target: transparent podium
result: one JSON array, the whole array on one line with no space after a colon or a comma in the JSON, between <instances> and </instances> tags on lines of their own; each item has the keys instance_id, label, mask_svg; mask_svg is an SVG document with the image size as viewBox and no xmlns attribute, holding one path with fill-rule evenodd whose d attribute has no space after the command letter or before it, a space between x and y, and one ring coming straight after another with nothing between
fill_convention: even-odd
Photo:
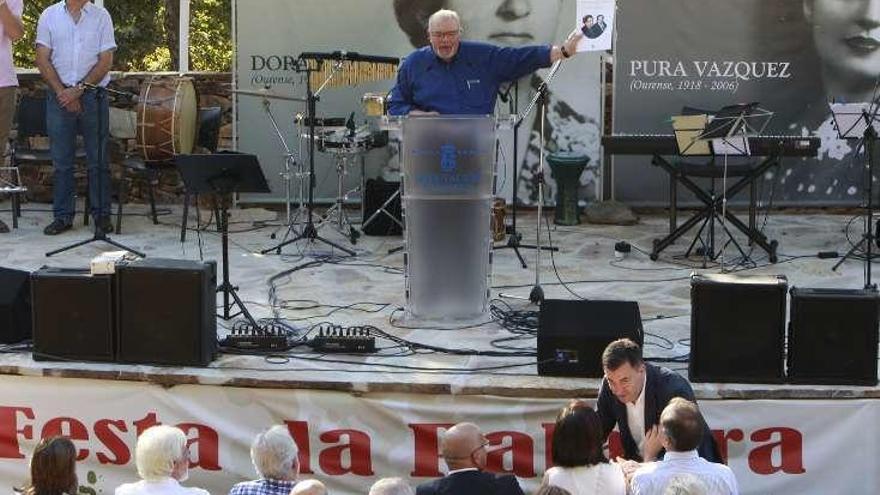
<instances>
[{"instance_id":1,"label":"transparent podium","mask_svg":"<svg viewBox=\"0 0 880 495\"><path fill-rule=\"evenodd\" d=\"M405 229L405 320L410 323L460 325L485 320L488 315L492 241L490 229L494 179L494 147L496 124L492 116L420 116L403 119L401 127L403 166L402 182Z\"/></svg>"}]
</instances>

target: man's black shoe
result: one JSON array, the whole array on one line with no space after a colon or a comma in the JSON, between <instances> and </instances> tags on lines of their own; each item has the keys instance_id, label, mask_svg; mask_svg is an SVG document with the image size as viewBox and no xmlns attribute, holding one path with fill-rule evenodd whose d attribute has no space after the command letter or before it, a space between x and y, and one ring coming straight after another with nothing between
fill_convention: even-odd
<instances>
[{"instance_id":1,"label":"man's black shoe","mask_svg":"<svg viewBox=\"0 0 880 495\"><path fill-rule=\"evenodd\" d=\"M10 231L8 226L1 220L0 221L0 233L7 233Z\"/></svg>"},{"instance_id":2,"label":"man's black shoe","mask_svg":"<svg viewBox=\"0 0 880 495\"><path fill-rule=\"evenodd\" d=\"M98 224L103 232L106 234L113 233L114 231L114 225L112 220L110 216L104 216L99 218Z\"/></svg>"},{"instance_id":3,"label":"man's black shoe","mask_svg":"<svg viewBox=\"0 0 880 495\"><path fill-rule=\"evenodd\" d=\"M60 218L56 218L49 225L45 227L43 231L45 235L56 235L68 230L72 229L72 222Z\"/></svg>"}]
</instances>

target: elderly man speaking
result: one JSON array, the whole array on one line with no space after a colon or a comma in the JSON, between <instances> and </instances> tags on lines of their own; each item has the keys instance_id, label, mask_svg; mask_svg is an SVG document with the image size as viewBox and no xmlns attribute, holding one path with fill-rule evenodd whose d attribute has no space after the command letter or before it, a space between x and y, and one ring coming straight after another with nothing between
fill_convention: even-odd
<instances>
[{"instance_id":1,"label":"elderly man speaking","mask_svg":"<svg viewBox=\"0 0 880 495\"><path fill-rule=\"evenodd\" d=\"M295 485L299 472L298 449L287 428L281 425L276 425L258 434L253 441L250 451L252 462L260 478L256 480L243 482L234 485L228 495L288 495Z\"/></svg>"},{"instance_id":2,"label":"elderly man speaking","mask_svg":"<svg viewBox=\"0 0 880 495\"><path fill-rule=\"evenodd\" d=\"M579 31L559 46L541 45L517 47L502 47L480 42L461 40L461 24L458 14L451 10L439 10L430 16L427 27L430 46L419 49L406 57L399 70L397 82L391 93L388 113L394 115L443 114L476 115L493 114L498 90L501 83L516 80L540 68L548 67L556 61L574 55L579 41L583 36Z\"/></svg>"}]
</instances>

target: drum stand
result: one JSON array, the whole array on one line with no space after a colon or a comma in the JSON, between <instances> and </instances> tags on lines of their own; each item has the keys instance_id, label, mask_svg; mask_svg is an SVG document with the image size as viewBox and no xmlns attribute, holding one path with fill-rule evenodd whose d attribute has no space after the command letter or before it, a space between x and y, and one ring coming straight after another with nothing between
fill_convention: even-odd
<instances>
[{"instance_id":1,"label":"drum stand","mask_svg":"<svg viewBox=\"0 0 880 495\"><path fill-rule=\"evenodd\" d=\"M104 194L103 184L105 169L104 158L107 135L103 131L105 125L103 107L107 91L113 91L113 93L128 96L128 93L109 90L101 86L82 83L87 89L95 91L95 98L97 109L97 159L98 163L97 172L97 179L99 195L97 199L99 206L103 206ZM111 239L103 230L100 223L100 217L94 216L94 222L95 228L93 237L46 253L47 257L94 242L100 241L142 257L147 257L144 253L137 251ZM106 167L109 176L109 162ZM90 209L90 204L85 206Z\"/></svg>"},{"instance_id":2,"label":"drum stand","mask_svg":"<svg viewBox=\"0 0 880 495\"><path fill-rule=\"evenodd\" d=\"M295 236L300 235L295 226L299 223L300 215L304 213L304 188L303 179L305 176L301 161L296 160L296 155L292 152L283 135L271 110L271 104L267 98L263 96L263 104L264 110L271 124L277 138L284 151L284 171L279 174L284 181L285 186L286 214L287 228L281 242L286 241L291 234ZM298 206L294 215L291 207L292 199L291 182L295 179L299 180L299 189ZM278 230L269 235L271 239L276 239Z\"/></svg>"},{"instance_id":3,"label":"drum stand","mask_svg":"<svg viewBox=\"0 0 880 495\"><path fill-rule=\"evenodd\" d=\"M348 237L351 244L356 244L357 240L361 235L359 231L355 229L344 210L344 203L350 194L361 191L361 187L356 187L348 191L344 191L344 179L347 174L346 165L349 159L347 154L343 153L335 153L335 157L337 178L337 194L335 203L329 209L324 212L324 215L317 227L319 231L328 221L332 222L333 215L336 214L336 230L341 234ZM357 156L361 153L359 153L351 156Z\"/></svg>"},{"instance_id":4,"label":"drum stand","mask_svg":"<svg viewBox=\"0 0 880 495\"><path fill-rule=\"evenodd\" d=\"M307 95L306 99L309 127L309 171L308 200L306 212L306 221L301 230L294 238L285 240L276 246L265 249L260 254L265 254L274 251L279 255L284 246L303 240L312 241L319 241L355 257L355 252L320 236L314 224L314 200L315 176L315 134L316 104L319 98L319 94L336 72L332 72L325 82L313 93L311 85L311 72L316 71L309 67L305 60L300 59L300 64L297 68L297 72L305 72Z\"/></svg>"}]
</instances>

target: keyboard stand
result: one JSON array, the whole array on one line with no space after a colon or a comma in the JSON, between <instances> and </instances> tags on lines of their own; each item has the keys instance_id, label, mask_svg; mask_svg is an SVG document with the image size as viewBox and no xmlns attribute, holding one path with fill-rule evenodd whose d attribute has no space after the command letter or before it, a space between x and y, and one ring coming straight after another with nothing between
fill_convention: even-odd
<instances>
[{"instance_id":1,"label":"keyboard stand","mask_svg":"<svg viewBox=\"0 0 880 495\"><path fill-rule=\"evenodd\" d=\"M766 252L771 263L776 263L778 258L776 252L778 245L776 240L768 240L766 236L756 228L754 220L755 214L750 204L750 221L748 225L743 222L728 209L723 209L723 199L733 197L745 188L753 185L771 167L780 165L779 151L768 156L756 166L746 175L742 177L725 191L723 195L711 195L698 185L689 177L683 174L679 168L668 161L661 154L653 154L652 164L661 168L669 174L671 183L669 190L673 189L676 181L684 186L694 194L705 206L681 225L677 226L677 220L674 211L671 215L670 224L670 233L662 239L655 239L650 257L655 262L663 250L699 223L707 220L714 215L719 217L724 210L724 218L749 238L749 244L756 244Z\"/></svg>"}]
</instances>

